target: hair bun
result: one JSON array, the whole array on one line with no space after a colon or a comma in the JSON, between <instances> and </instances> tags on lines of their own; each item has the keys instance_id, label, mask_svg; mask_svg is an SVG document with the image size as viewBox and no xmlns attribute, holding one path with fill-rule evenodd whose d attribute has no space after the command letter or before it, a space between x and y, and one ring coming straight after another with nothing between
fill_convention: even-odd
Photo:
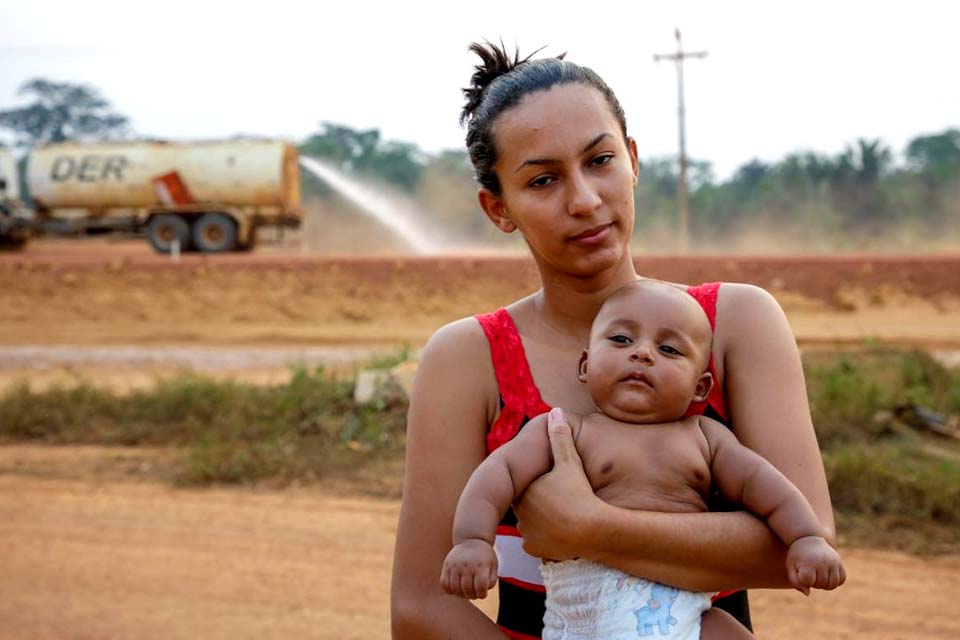
<instances>
[{"instance_id":1,"label":"hair bun","mask_svg":"<svg viewBox=\"0 0 960 640\"><path fill-rule=\"evenodd\" d=\"M468 121L478 108L485 90L495 79L510 72L529 61L531 57L542 49L535 51L523 59L519 58L519 48L516 48L512 60L501 40L499 47L487 41L483 44L475 42L469 46L469 50L478 55L482 61L474 67L469 87L463 89L463 93L467 100L460 116L461 125Z\"/></svg>"}]
</instances>

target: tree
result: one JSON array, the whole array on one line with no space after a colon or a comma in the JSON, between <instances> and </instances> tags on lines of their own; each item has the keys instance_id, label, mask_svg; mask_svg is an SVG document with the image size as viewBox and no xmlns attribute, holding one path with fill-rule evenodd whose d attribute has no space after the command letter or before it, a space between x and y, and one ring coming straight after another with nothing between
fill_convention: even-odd
<instances>
[{"instance_id":1,"label":"tree","mask_svg":"<svg viewBox=\"0 0 960 640\"><path fill-rule=\"evenodd\" d=\"M299 148L302 154L326 159L344 170L370 175L411 192L415 189L423 169L422 154L414 144L399 142L381 142L379 129L361 131L333 123L323 123L321 131L310 136Z\"/></svg>"},{"instance_id":2,"label":"tree","mask_svg":"<svg viewBox=\"0 0 960 640\"><path fill-rule=\"evenodd\" d=\"M861 138L857 140L856 165L856 176L859 182L867 184L875 184L881 176L886 175L892 164L892 151L885 145L881 139L867 140Z\"/></svg>"},{"instance_id":3,"label":"tree","mask_svg":"<svg viewBox=\"0 0 960 640\"><path fill-rule=\"evenodd\" d=\"M770 172L770 166L755 158L739 167L730 181L737 195L743 197L748 197L753 195L756 191L759 185Z\"/></svg>"},{"instance_id":4,"label":"tree","mask_svg":"<svg viewBox=\"0 0 960 640\"><path fill-rule=\"evenodd\" d=\"M929 183L938 184L953 179L960 174L960 129L948 129L939 134L919 136L910 141L906 149L906 156L909 164L923 175Z\"/></svg>"},{"instance_id":5,"label":"tree","mask_svg":"<svg viewBox=\"0 0 960 640\"><path fill-rule=\"evenodd\" d=\"M74 140L107 139L121 137L127 133L128 118L112 111L110 103L101 97L97 89L86 85L52 82L41 77L27 82L20 87L18 94L33 96L34 101L23 107L0 111L0 127L11 130L15 134L18 144L33 145Z\"/></svg>"}]
</instances>

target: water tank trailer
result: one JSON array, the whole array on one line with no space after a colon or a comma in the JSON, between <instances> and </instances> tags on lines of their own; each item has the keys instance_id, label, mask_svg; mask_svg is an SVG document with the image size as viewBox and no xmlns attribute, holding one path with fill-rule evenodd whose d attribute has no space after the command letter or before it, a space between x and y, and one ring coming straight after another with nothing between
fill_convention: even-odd
<instances>
[{"instance_id":1,"label":"water tank trailer","mask_svg":"<svg viewBox=\"0 0 960 640\"><path fill-rule=\"evenodd\" d=\"M169 253L178 245L181 251L193 250L210 253L251 249L259 226L299 226L302 218L297 150L290 144L272 140L236 140L186 143L152 142L69 143L40 146L28 154L25 185L26 194L16 192L16 166L0 154L0 180L6 183L7 191L0 190L0 197L9 218L31 218L34 230L67 229L76 230L121 229L143 233L156 252ZM17 216L17 210L30 210L34 215Z\"/></svg>"}]
</instances>

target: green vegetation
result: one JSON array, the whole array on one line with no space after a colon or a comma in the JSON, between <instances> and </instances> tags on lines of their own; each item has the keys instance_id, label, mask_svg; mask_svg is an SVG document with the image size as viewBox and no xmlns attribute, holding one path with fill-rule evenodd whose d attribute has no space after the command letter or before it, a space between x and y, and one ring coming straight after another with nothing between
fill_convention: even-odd
<instances>
[{"instance_id":1,"label":"green vegetation","mask_svg":"<svg viewBox=\"0 0 960 640\"><path fill-rule=\"evenodd\" d=\"M805 358L805 370L812 413L823 454L832 499L841 529L855 541L925 552L958 552L960 543L960 442L922 433L893 418L892 411L899 406L923 406L947 415L960 415L960 369L948 370L923 352L906 352L877 347L839 355L811 355Z\"/></svg>"},{"instance_id":2,"label":"green vegetation","mask_svg":"<svg viewBox=\"0 0 960 640\"><path fill-rule=\"evenodd\" d=\"M793 250L916 248L960 239L960 129L948 129L942 132L917 136L908 143L899 164L892 149L879 139L859 139L834 156L801 150L772 163L751 159L725 181L715 180L709 162L691 159L689 175L692 238L715 250L725 246L733 250L756 247L749 244L762 240L765 251L771 249L769 238L777 239L777 248ZM476 205L474 176L464 150L451 150L436 154L424 153L413 144L381 141L378 130L359 131L328 123L299 147L303 154L326 158L342 169L396 188L413 199L447 232L467 238L512 241L493 232ZM668 157L643 160L636 192L636 242L650 251L675 248L677 177L676 159ZM324 212L346 214L351 207L311 176L304 175L304 196L324 200Z\"/></svg>"},{"instance_id":3,"label":"green vegetation","mask_svg":"<svg viewBox=\"0 0 960 640\"><path fill-rule=\"evenodd\" d=\"M347 445L361 450L398 448L407 406L400 392L386 389L374 403L360 406L352 402L353 382L324 374L324 370L297 369L285 385L261 386L232 381L219 382L190 375L160 382L152 389L120 395L82 383L73 387L34 392L25 383L12 387L0 399L0 438L8 440L36 440L58 444L173 445L187 450L187 461L177 473L177 482L192 484L253 482L266 479L286 480L315 477L322 468L323 457L331 450Z\"/></svg>"},{"instance_id":4,"label":"green vegetation","mask_svg":"<svg viewBox=\"0 0 960 640\"><path fill-rule=\"evenodd\" d=\"M336 463L356 469L376 456L401 456L407 403L400 389L386 387L370 404L358 405L353 401L353 380L329 375L322 370L297 369L285 385L264 386L186 376L164 381L147 390L121 395L85 384L34 392L25 383L8 389L0 398L0 441L37 441L68 444L171 445L185 450L174 480L187 484L311 481L323 476L327 465ZM809 397L841 531L858 544L893 546L927 552L960 551L960 442L919 432L892 418L897 406L920 405L945 414L960 415L960 369L948 370L924 353L869 347L851 352L808 354L804 357ZM408 357L403 353L379 365L389 366Z\"/></svg>"},{"instance_id":5,"label":"green vegetation","mask_svg":"<svg viewBox=\"0 0 960 640\"><path fill-rule=\"evenodd\" d=\"M116 138L127 132L128 118L113 111L109 102L101 97L97 88L81 84L51 81L43 78L36 78L21 84L18 94L32 98L32 102L24 106L0 110L0 126L13 132L19 144L31 146L42 144L64 142L70 140L92 140Z\"/></svg>"}]
</instances>

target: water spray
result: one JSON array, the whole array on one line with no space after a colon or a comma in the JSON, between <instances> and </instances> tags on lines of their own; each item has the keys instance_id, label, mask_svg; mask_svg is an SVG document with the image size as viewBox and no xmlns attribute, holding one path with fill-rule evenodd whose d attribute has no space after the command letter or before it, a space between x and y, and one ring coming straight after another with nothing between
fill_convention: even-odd
<instances>
[{"instance_id":1,"label":"water spray","mask_svg":"<svg viewBox=\"0 0 960 640\"><path fill-rule=\"evenodd\" d=\"M388 227L398 235L418 254L439 253L441 244L435 233L426 230L419 221L416 213L386 196L348 177L328 164L314 158L301 156L300 165L320 179L367 214Z\"/></svg>"}]
</instances>

